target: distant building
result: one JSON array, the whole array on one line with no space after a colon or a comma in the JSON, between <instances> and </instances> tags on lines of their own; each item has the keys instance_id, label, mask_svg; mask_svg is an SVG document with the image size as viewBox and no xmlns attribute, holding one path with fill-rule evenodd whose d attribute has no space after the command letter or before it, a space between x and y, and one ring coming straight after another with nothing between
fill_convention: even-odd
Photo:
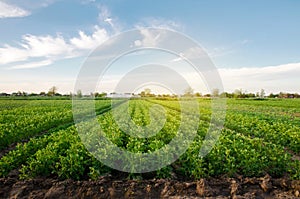
<instances>
[{"instance_id":1,"label":"distant building","mask_svg":"<svg viewBox=\"0 0 300 199\"><path fill-rule=\"evenodd\" d=\"M141 97L138 95L133 94L135 93L118 93L112 92L114 93L110 93L106 96L109 98L132 98Z\"/></svg>"}]
</instances>

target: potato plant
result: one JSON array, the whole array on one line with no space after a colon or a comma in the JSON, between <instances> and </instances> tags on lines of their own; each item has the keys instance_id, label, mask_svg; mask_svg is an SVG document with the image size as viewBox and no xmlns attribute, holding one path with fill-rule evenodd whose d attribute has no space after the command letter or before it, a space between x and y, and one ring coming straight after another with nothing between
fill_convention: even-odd
<instances>
[{"instance_id":1,"label":"potato plant","mask_svg":"<svg viewBox=\"0 0 300 199\"><path fill-rule=\"evenodd\" d=\"M179 102L175 100L141 99L134 99L129 101L129 108L121 101L117 105L115 111L111 110L111 100L100 100L95 102L96 107L97 121L103 132L98 132L93 123L86 121L76 125L83 125L89 127L85 134L79 136L76 127L72 122L72 113L70 101L59 100L31 101L24 100L16 102L0 101L0 148L5 148L10 144L29 138L28 142L18 144L14 149L4 155L0 160L0 177L6 177L14 168L20 171L19 177L23 179L32 178L40 176L55 176L61 179L96 179L103 174L116 172L96 159L85 147L94 147L95 151L104 149L98 147L99 136L105 135L114 145L134 153L147 153L162 149L166 145L176 136L180 136L185 140L185 132L196 118L191 117L180 131L182 114L193 115L195 110L188 108L182 112ZM217 123L211 123L211 101L207 99L198 99L199 104L200 118L198 125L197 135L185 153L172 164L154 172L156 178L168 178L174 175L183 175L192 179L198 179L203 177L224 175L231 176L238 175L259 177L268 174L275 177L289 176L293 179L300 179L300 161L293 156L299 156L300 148L300 121L297 116L300 111L298 100L266 100L262 101L248 100L227 100L227 114L223 130L219 139L209 154L204 157L199 157L199 152L205 143L204 139L210 125L217 125ZM113 161L129 161L127 166L131 166L129 160L120 160L117 154L106 154ZM151 126L151 120L161 120L163 114L165 122L160 129L160 123ZM143 133L142 129L154 134L146 138L134 136ZM143 177L143 175L135 174L128 174L129 178L136 176ZM123 115L126 111L130 117L124 119ZM35 136L44 131L40 136Z\"/></svg>"}]
</instances>

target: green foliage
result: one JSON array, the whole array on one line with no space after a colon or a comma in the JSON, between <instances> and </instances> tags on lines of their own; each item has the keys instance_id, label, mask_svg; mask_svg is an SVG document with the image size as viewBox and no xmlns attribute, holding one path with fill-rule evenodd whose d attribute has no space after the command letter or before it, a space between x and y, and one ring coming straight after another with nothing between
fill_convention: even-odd
<instances>
[{"instance_id":1,"label":"green foliage","mask_svg":"<svg viewBox=\"0 0 300 199\"><path fill-rule=\"evenodd\" d=\"M293 179L300 179L300 162L292 157L293 153L299 156L300 148L300 109L298 100L228 100L227 113L223 131L218 141L209 154L204 157L199 157L199 152L204 143L203 140L210 125L214 126L218 122L218 118L211 124L211 101L207 99L196 99L199 101L200 119L196 137L185 153L174 163L155 172L156 178L170 178L174 173L180 175L196 179L211 176L218 176L222 175L233 176L237 174L248 176L261 176L267 173L275 177L288 175ZM33 101L19 100L0 100L0 148L6 148L9 144L26 139L31 139L23 144L18 144L15 149L3 156L0 160L0 177L7 176L11 170L20 169L20 178L25 179L40 176L56 176L62 179L71 178L77 180L90 178L94 180L112 170L104 165L89 153L85 147L94 146L96 150L105 150L98 147L96 141L99 135L96 129L91 127L90 132L86 132L85 136L79 136L75 126L70 124L72 117L71 105L70 101L58 100ZM129 101L129 111L123 103L119 105L115 116L110 109L110 100L96 100L96 111L98 115L97 119L107 138L113 143L119 147L135 153L147 153L161 149L176 136L187 136L184 131L180 131L181 119L181 114L189 114L194 112L193 108L181 110L179 100L161 100L155 99L147 101L137 99ZM151 117L159 120L164 113L166 121L161 129L154 129L155 135L145 138L139 138L128 134L116 121L114 117L121 117L124 111L128 112L134 124L141 127L145 127L151 124ZM165 110L158 108L151 112L151 108L155 103L163 106ZM114 160L120 161L117 154L107 154ZM129 178L141 178L141 174L129 174ZM48 133L37 137L35 136L44 131ZM79 125L89 125L87 122ZM133 133L140 132L138 128ZM188 124L183 127L188 128Z\"/></svg>"},{"instance_id":2,"label":"green foliage","mask_svg":"<svg viewBox=\"0 0 300 199\"><path fill-rule=\"evenodd\" d=\"M72 118L71 105L70 101L66 101L62 100L56 102L45 100L41 100L39 101L25 101L23 106L17 106L13 108L1 110L0 115L0 149L6 148L9 144L21 141L21 140L30 138L31 137L44 132L52 128L56 127L60 124L68 123L72 122Z\"/></svg>"}]
</instances>

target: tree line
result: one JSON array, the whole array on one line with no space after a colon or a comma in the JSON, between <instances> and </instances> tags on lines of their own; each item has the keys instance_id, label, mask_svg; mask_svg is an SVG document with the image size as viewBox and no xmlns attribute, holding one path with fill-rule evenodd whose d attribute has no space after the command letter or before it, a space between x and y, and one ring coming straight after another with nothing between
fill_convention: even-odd
<instances>
[{"instance_id":1,"label":"tree line","mask_svg":"<svg viewBox=\"0 0 300 199\"><path fill-rule=\"evenodd\" d=\"M265 90L263 89L255 93L247 92L241 89L237 89L232 92L224 92L220 93L219 89L212 89L211 93L205 94L200 93L195 91L190 87L185 90L183 94L179 95L182 97L213 97L236 98L300 98L300 94L296 93L283 92L266 94ZM103 98L112 96L117 93L113 93L97 92L83 95L80 89L75 93L64 94L60 94L57 87L53 86L47 92L33 93L29 93L22 91L14 92L10 94L4 92L0 93L0 96L11 96L16 97L20 96L24 97L31 96L38 96L42 97L49 96L47 97L62 96L67 97L78 96L76 97L92 96L98 98ZM154 97L173 98L178 97L178 95L172 94L153 94L149 88L145 88L144 90L137 94L131 93L125 93L128 95L129 94L136 97Z\"/></svg>"}]
</instances>

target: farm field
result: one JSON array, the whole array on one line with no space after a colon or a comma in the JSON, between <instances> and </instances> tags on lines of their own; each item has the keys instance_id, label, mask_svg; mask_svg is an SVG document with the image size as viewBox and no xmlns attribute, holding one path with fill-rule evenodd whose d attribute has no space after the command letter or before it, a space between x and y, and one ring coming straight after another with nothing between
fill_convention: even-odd
<instances>
[{"instance_id":1,"label":"farm field","mask_svg":"<svg viewBox=\"0 0 300 199\"><path fill-rule=\"evenodd\" d=\"M267 99L263 100L247 99L228 99L224 127L218 141L209 154L204 157L198 156L201 146L211 122L211 99L198 98L200 117L197 135L185 153L170 165L156 171L141 174L125 173L110 168L99 161L86 149L82 141L92 146L97 146L97 140L94 136L100 135L92 125L87 135L79 136L72 117L72 100L18 100L0 99L0 198L8 197L16 193L12 187L26 187L30 190L36 190L32 184L40 182L44 179L45 185L39 185L45 189L41 194L47 194L53 183L58 184L62 182L68 185L66 189L75 197L74 192L84 192L73 187L84 186L88 182L102 188L103 192L96 191L99 197L119 197L123 194L122 189L136 189L141 191L126 192L128 197L147 192L149 197L162 196L164 189L170 190L165 196L187 195L191 196L232 197L238 195L248 198L266 195L277 196L281 194L296 198L299 193L300 167L300 99ZM149 99L130 99L128 111L120 99L113 114L110 100L95 100L95 108L98 122L107 138L118 147L134 153L143 153L152 152L160 149L167 144L180 132L184 137L184 131L178 132L181 120L180 103L175 100ZM127 111L134 123L139 126L145 126L150 124L150 108L154 105L159 105L165 108L163 113L161 109L154 109L152 114L154 118L159 118L164 112L166 121L161 129L152 129L156 134L148 138L141 138L130 136L119 127L115 120L117 116ZM155 187L158 182L156 192L147 191L142 185ZM111 161L123 161L116 156L111 155ZM110 190L109 184L116 189L115 196ZM22 190L17 192L20 196L29 192ZM176 182L182 191L176 192ZM90 125L85 120L80 125ZM222 191L218 186L228 187ZM186 110L187 113L195 110Z\"/></svg>"}]
</instances>

